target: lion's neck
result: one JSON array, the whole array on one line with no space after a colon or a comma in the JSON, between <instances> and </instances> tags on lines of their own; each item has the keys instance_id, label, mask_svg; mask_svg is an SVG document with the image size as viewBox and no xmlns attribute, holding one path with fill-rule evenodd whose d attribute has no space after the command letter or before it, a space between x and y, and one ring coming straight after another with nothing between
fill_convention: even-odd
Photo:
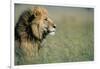
<instances>
[{"instance_id":1,"label":"lion's neck","mask_svg":"<svg viewBox=\"0 0 100 69\"><path fill-rule=\"evenodd\" d=\"M22 41L21 44L21 48L24 52L26 56L35 56L36 54L37 51L38 53L38 49L40 44L38 41L32 41L28 40L26 41ZM34 52L35 52L36 53L34 53Z\"/></svg>"}]
</instances>

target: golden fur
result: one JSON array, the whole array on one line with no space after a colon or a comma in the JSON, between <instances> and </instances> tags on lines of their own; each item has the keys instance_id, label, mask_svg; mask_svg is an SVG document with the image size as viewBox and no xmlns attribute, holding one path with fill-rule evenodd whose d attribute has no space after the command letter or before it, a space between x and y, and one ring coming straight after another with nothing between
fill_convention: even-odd
<instances>
[{"instance_id":1,"label":"golden fur","mask_svg":"<svg viewBox=\"0 0 100 69\"><path fill-rule=\"evenodd\" d=\"M46 9L41 7L34 7L34 8L24 11L19 18L19 19L16 25L15 26L15 64L27 64L34 63L34 57L38 56L39 49L41 48L41 44L43 40L49 33L54 32L56 31L54 30L56 26L55 25L52 20L48 17L48 13Z\"/></svg>"}]
</instances>

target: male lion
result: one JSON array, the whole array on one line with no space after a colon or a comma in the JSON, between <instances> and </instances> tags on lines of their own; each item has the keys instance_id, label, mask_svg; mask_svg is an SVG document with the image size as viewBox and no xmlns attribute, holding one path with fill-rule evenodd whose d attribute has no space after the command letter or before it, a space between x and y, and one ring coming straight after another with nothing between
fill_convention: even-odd
<instances>
[{"instance_id":1,"label":"male lion","mask_svg":"<svg viewBox=\"0 0 100 69\"><path fill-rule=\"evenodd\" d=\"M48 13L46 9L41 7L34 7L31 9L27 10L23 12L19 18L19 19L16 25L15 26L15 64L27 64L34 63L34 59L33 61L34 57L36 57L37 56L40 48L41 48L41 44L45 38L48 34L54 34L55 32L56 25L54 24L52 20L48 17Z\"/></svg>"}]
</instances>

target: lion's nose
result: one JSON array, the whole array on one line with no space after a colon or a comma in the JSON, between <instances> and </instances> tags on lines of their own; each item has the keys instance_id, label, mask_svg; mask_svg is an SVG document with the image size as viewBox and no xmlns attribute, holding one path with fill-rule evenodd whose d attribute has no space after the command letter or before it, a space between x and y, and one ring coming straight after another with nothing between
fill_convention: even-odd
<instances>
[{"instance_id":1,"label":"lion's nose","mask_svg":"<svg viewBox=\"0 0 100 69\"><path fill-rule=\"evenodd\" d=\"M53 28L56 28L56 25L53 25Z\"/></svg>"}]
</instances>

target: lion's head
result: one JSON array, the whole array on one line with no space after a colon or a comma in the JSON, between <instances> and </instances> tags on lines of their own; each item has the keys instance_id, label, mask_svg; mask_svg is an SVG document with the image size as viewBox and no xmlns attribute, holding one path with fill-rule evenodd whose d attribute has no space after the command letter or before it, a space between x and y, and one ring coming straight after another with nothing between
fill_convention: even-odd
<instances>
[{"instance_id":1,"label":"lion's head","mask_svg":"<svg viewBox=\"0 0 100 69\"><path fill-rule=\"evenodd\" d=\"M20 38L18 39L22 41L27 39L28 38L36 40L40 40L41 42L48 34L52 34L51 35L55 33L55 30L56 26L53 22L48 16L48 13L46 9L41 7L33 7L32 9L24 11L20 17L17 24L16 23L15 32L16 39Z\"/></svg>"},{"instance_id":2,"label":"lion's head","mask_svg":"<svg viewBox=\"0 0 100 69\"><path fill-rule=\"evenodd\" d=\"M36 39L40 39L40 40L45 38L48 34L52 34L51 35L55 34L55 30L56 26L53 22L48 16L48 13L46 9L44 8L39 7L35 7L31 10L33 11L34 18L31 22L32 34L33 32L34 37L38 38Z\"/></svg>"}]
</instances>

